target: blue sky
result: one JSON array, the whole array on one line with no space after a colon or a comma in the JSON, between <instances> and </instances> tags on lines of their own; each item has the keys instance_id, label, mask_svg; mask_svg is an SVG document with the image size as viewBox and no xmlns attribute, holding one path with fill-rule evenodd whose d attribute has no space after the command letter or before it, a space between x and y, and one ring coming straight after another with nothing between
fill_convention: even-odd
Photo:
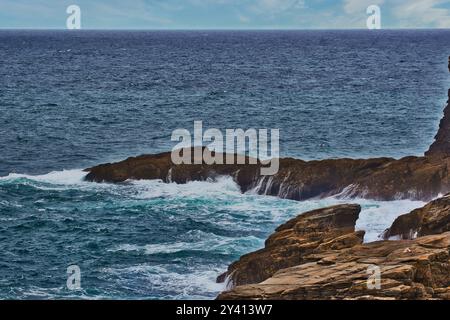
<instances>
[{"instance_id":1,"label":"blue sky","mask_svg":"<svg viewBox=\"0 0 450 320\"><path fill-rule=\"evenodd\" d=\"M382 28L450 28L450 0L283 0L86 0L0 0L0 28L65 28L67 15L66 8L73 3L81 7L83 29L254 29L331 29L366 28L366 8L373 4L381 6Z\"/></svg>"}]
</instances>

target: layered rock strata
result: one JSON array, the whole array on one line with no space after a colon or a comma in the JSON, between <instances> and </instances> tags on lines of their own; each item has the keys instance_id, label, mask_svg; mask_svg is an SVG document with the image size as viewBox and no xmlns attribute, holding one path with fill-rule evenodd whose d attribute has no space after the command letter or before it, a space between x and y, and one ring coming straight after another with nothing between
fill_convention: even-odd
<instances>
[{"instance_id":1,"label":"layered rock strata","mask_svg":"<svg viewBox=\"0 0 450 320\"><path fill-rule=\"evenodd\" d=\"M439 233L444 229L440 227L426 229L429 235L419 237L413 240L381 241L365 244L361 243L362 232L355 232L351 222L359 208L350 205L323 209L301 215L281 226L268 240L264 249L246 255L229 267L228 275L232 289L221 293L218 298L227 300L242 299L293 299L297 300L314 299L450 299L450 232ZM443 209L442 203L434 202L421 210L430 213L427 226L431 224L435 216L431 213L445 210L448 217L449 208ZM336 233L333 239L333 232L323 231L323 227L328 224L331 229L336 228ZM379 282L373 277L375 272L379 272ZM436 223L441 226L439 217ZM336 222L339 226L333 227Z\"/></svg>"}]
</instances>

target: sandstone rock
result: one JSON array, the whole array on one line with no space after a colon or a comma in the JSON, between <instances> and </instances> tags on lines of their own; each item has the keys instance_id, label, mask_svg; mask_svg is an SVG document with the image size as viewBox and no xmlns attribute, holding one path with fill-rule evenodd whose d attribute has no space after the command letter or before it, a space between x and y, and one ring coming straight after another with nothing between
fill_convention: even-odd
<instances>
[{"instance_id":1,"label":"sandstone rock","mask_svg":"<svg viewBox=\"0 0 450 320\"><path fill-rule=\"evenodd\" d=\"M219 295L218 299L366 299L449 299L450 271L449 251L450 247L450 231L444 234L427 236L413 240L393 241L382 241L345 248L338 251L327 251L315 256L318 261L300 263L296 266L280 270L271 277L260 283L238 286ZM375 265L379 267L381 272L380 289L369 287L367 283L369 277L368 268Z\"/></svg>"},{"instance_id":2,"label":"sandstone rock","mask_svg":"<svg viewBox=\"0 0 450 320\"><path fill-rule=\"evenodd\" d=\"M280 226L266 241L265 248L242 257L228 268L227 275L233 285L240 285L260 282L270 277L278 270L297 265L310 261L316 261L322 259L315 256L323 252L331 250L339 250L363 243L364 232L355 232L355 224L361 209L359 205L340 205L322 209L316 210L302 214ZM224 274L218 277L219 282L224 281Z\"/></svg>"},{"instance_id":3,"label":"sandstone rock","mask_svg":"<svg viewBox=\"0 0 450 320\"><path fill-rule=\"evenodd\" d=\"M445 232L450 231L450 194L429 203L422 208L417 209L407 214L398 217L394 222L390 228L386 230L383 236L386 239L394 237L401 239L410 239L427 235L438 234Z\"/></svg>"}]
</instances>

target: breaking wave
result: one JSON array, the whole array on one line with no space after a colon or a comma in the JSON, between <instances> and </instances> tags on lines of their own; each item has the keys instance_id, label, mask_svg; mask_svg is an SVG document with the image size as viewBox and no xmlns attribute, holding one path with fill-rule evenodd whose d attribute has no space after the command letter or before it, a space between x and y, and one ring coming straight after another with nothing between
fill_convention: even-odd
<instances>
[{"instance_id":1,"label":"breaking wave","mask_svg":"<svg viewBox=\"0 0 450 320\"><path fill-rule=\"evenodd\" d=\"M161 181L130 181L120 184L100 184L83 181L85 174L82 170L63 170L37 176L13 173L0 178L0 233L3 237L0 243L0 249L6 261L0 271L0 278L4 279L0 291L2 298L93 298L212 299L224 288L215 282L215 277L226 270L227 266L242 255L263 247L265 239L278 225L303 212L340 203L359 203L363 208L356 229L366 230L365 242L375 241L397 216L422 206L422 202L405 200L397 201L345 200L333 198L309 200L302 202L248 193L244 195L230 177L222 177L215 181L191 182L185 184L165 183ZM79 265L83 275L80 293L66 290L66 267L73 264ZM33 276L22 277L33 269Z\"/></svg>"}]
</instances>

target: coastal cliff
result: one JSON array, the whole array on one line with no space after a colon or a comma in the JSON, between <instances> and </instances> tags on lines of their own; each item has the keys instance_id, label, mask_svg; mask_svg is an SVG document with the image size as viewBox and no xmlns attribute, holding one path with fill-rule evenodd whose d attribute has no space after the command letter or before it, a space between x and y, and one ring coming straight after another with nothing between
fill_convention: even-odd
<instances>
[{"instance_id":1,"label":"coastal cliff","mask_svg":"<svg viewBox=\"0 0 450 320\"><path fill-rule=\"evenodd\" d=\"M429 203L425 207L417 209L407 214L399 216L394 222L390 228L386 230L383 236L386 239L394 238L403 239L411 239L432 234L438 234L450 231L450 194Z\"/></svg>"},{"instance_id":2,"label":"coastal cliff","mask_svg":"<svg viewBox=\"0 0 450 320\"><path fill-rule=\"evenodd\" d=\"M360 231L355 232L355 224L359 216L361 209L359 205L339 205L333 207L316 210L302 214L280 226L276 230L266 241L263 249L243 256L229 267L227 273L219 277L218 281L226 279L229 285L241 285L261 282L272 276L279 270L315 260L314 256L330 249L339 249L348 248L363 242L364 232Z\"/></svg>"}]
</instances>

